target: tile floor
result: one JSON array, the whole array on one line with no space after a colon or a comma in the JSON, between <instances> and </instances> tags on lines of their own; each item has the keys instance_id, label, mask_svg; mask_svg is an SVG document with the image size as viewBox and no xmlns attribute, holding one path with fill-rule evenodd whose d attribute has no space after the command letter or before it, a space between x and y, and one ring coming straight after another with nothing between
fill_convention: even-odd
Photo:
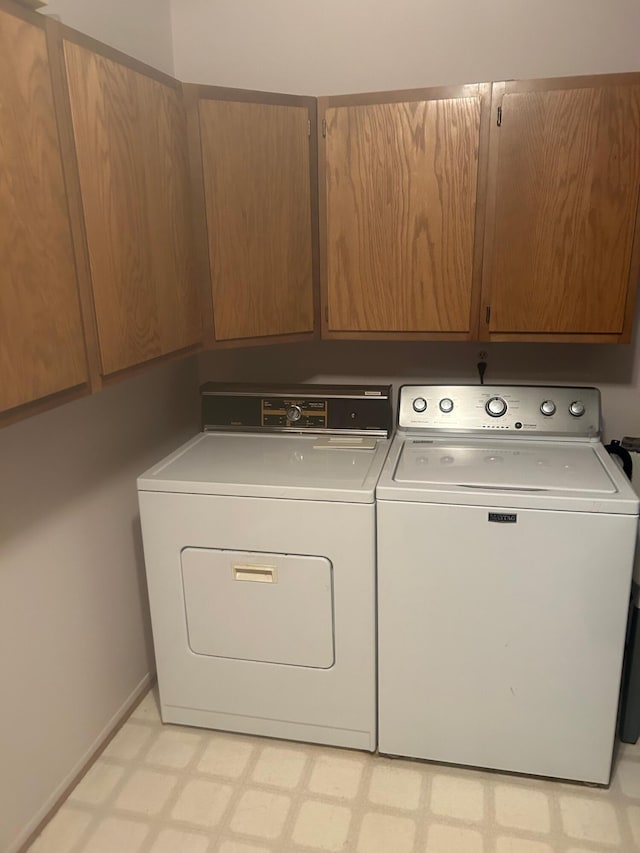
<instances>
[{"instance_id":1,"label":"tile floor","mask_svg":"<svg viewBox=\"0 0 640 853\"><path fill-rule=\"evenodd\" d=\"M640 851L640 746L620 745L613 782L609 790L384 758L363 753L160 724L155 693L149 693L31 847L30 853L274 853L310 853L315 850L354 853L595 853Z\"/></svg>"}]
</instances>

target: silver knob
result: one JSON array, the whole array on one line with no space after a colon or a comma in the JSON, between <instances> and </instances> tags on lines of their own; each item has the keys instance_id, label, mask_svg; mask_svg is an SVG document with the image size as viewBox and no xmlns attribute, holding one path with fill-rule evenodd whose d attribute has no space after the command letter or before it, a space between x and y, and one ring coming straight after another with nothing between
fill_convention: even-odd
<instances>
[{"instance_id":1,"label":"silver knob","mask_svg":"<svg viewBox=\"0 0 640 853\"><path fill-rule=\"evenodd\" d=\"M415 412L420 413L426 411L427 407L427 402L423 397L418 397L413 400L413 408Z\"/></svg>"},{"instance_id":2,"label":"silver knob","mask_svg":"<svg viewBox=\"0 0 640 853\"><path fill-rule=\"evenodd\" d=\"M489 399L486 404L485 407L486 412L492 417L501 417L507 412L507 403L503 398L495 396Z\"/></svg>"},{"instance_id":3,"label":"silver knob","mask_svg":"<svg viewBox=\"0 0 640 853\"><path fill-rule=\"evenodd\" d=\"M552 416L556 411L556 407L555 403L551 400L546 400L542 402L540 408L540 412L546 417Z\"/></svg>"},{"instance_id":4,"label":"silver knob","mask_svg":"<svg viewBox=\"0 0 640 853\"><path fill-rule=\"evenodd\" d=\"M440 400L439 405L441 412L445 413L449 413L453 410L454 406L453 401L449 398L444 398Z\"/></svg>"},{"instance_id":5,"label":"silver knob","mask_svg":"<svg viewBox=\"0 0 640 853\"><path fill-rule=\"evenodd\" d=\"M293 405L288 407L286 411L286 417L288 422L293 423L299 421L302 416L302 411L299 405Z\"/></svg>"},{"instance_id":6,"label":"silver knob","mask_svg":"<svg viewBox=\"0 0 640 853\"><path fill-rule=\"evenodd\" d=\"M580 417L584 415L585 411L585 404L581 401L573 401L569 406L569 411L572 416L576 417Z\"/></svg>"}]
</instances>

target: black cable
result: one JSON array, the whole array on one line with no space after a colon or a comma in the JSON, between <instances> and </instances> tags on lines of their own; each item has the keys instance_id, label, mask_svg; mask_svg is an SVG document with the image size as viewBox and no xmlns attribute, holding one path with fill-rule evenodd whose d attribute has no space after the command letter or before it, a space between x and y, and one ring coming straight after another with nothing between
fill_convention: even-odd
<instances>
[{"instance_id":1,"label":"black cable","mask_svg":"<svg viewBox=\"0 0 640 853\"><path fill-rule=\"evenodd\" d=\"M480 380L480 384L483 385L484 383L484 376L487 368L487 364L484 360L477 363L477 368Z\"/></svg>"}]
</instances>

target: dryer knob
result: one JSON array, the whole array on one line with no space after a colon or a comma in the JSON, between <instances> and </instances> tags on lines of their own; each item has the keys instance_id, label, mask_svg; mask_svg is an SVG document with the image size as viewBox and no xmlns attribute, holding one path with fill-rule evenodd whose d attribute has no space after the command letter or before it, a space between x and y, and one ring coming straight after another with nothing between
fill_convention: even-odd
<instances>
[{"instance_id":1,"label":"dryer knob","mask_svg":"<svg viewBox=\"0 0 640 853\"><path fill-rule=\"evenodd\" d=\"M426 411L427 407L427 402L423 397L418 397L413 400L413 408L415 412L420 413Z\"/></svg>"},{"instance_id":2,"label":"dryer knob","mask_svg":"<svg viewBox=\"0 0 640 853\"><path fill-rule=\"evenodd\" d=\"M502 398L497 396L495 397L491 397L487 402L485 406L486 412L492 417L501 417L507 412L507 402Z\"/></svg>"},{"instance_id":3,"label":"dryer knob","mask_svg":"<svg viewBox=\"0 0 640 853\"><path fill-rule=\"evenodd\" d=\"M302 416L302 411L299 405L293 405L288 407L286 411L286 418L289 423L294 423L300 420Z\"/></svg>"},{"instance_id":4,"label":"dryer knob","mask_svg":"<svg viewBox=\"0 0 640 853\"><path fill-rule=\"evenodd\" d=\"M544 400L540 406L540 411L545 417L549 417L556 413L556 407L555 403L551 400Z\"/></svg>"},{"instance_id":5,"label":"dryer knob","mask_svg":"<svg viewBox=\"0 0 640 853\"><path fill-rule=\"evenodd\" d=\"M453 410L454 406L453 400L449 398L444 398L440 400L439 405L441 412L445 413L449 413Z\"/></svg>"},{"instance_id":6,"label":"dryer knob","mask_svg":"<svg viewBox=\"0 0 640 853\"><path fill-rule=\"evenodd\" d=\"M581 401L575 401L570 404L569 409L570 414L575 417L580 417L584 415L585 411L585 404Z\"/></svg>"}]
</instances>

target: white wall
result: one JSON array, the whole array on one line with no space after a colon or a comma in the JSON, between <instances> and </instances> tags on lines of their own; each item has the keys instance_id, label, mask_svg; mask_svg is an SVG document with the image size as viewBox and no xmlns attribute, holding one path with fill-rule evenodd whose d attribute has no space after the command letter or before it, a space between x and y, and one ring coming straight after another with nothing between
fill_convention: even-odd
<instances>
[{"instance_id":1,"label":"white wall","mask_svg":"<svg viewBox=\"0 0 640 853\"><path fill-rule=\"evenodd\" d=\"M128 380L96 394L0 430L0 671L2 675L0 716L0 851L10 851L36 826L98 744L106 729L147 678L153 665L137 503L136 476L198 430L194 363L192 359Z\"/></svg>"},{"instance_id":2,"label":"white wall","mask_svg":"<svg viewBox=\"0 0 640 853\"><path fill-rule=\"evenodd\" d=\"M153 668L135 484L136 475L198 429L196 367L194 359L154 369L96 394L0 430L0 832L0 852L11 853L24 841L60 795ZM166 71L172 70L169 0L101 2L94 0L52 0L47 11L61 15L64 22Z\"/></svg>"},{"instance_id":3,"label":"white wall","mask_svg":"<svg viewBox=\"0 0 640 853\"><path fill-rule=\"evenodd\" d=\"M171 22L169 0L97 0L49 0L48 5L40 10L43 14L57 17L65 24L70 26L169 74L173 74L173 59Z\"/></svg>"},{"instance_id":4,"label":"white wall","mask_svg":"<svg viewBox=\"0 0 640 853\"><path fill-rule=\"evenodd\" d=\"M242 0L171 0L174 34L175 74L186 81L304 94L321 95L507 79L640 70L640 4L635 0L484 0Z\"/></svg>"}]
</instances>

